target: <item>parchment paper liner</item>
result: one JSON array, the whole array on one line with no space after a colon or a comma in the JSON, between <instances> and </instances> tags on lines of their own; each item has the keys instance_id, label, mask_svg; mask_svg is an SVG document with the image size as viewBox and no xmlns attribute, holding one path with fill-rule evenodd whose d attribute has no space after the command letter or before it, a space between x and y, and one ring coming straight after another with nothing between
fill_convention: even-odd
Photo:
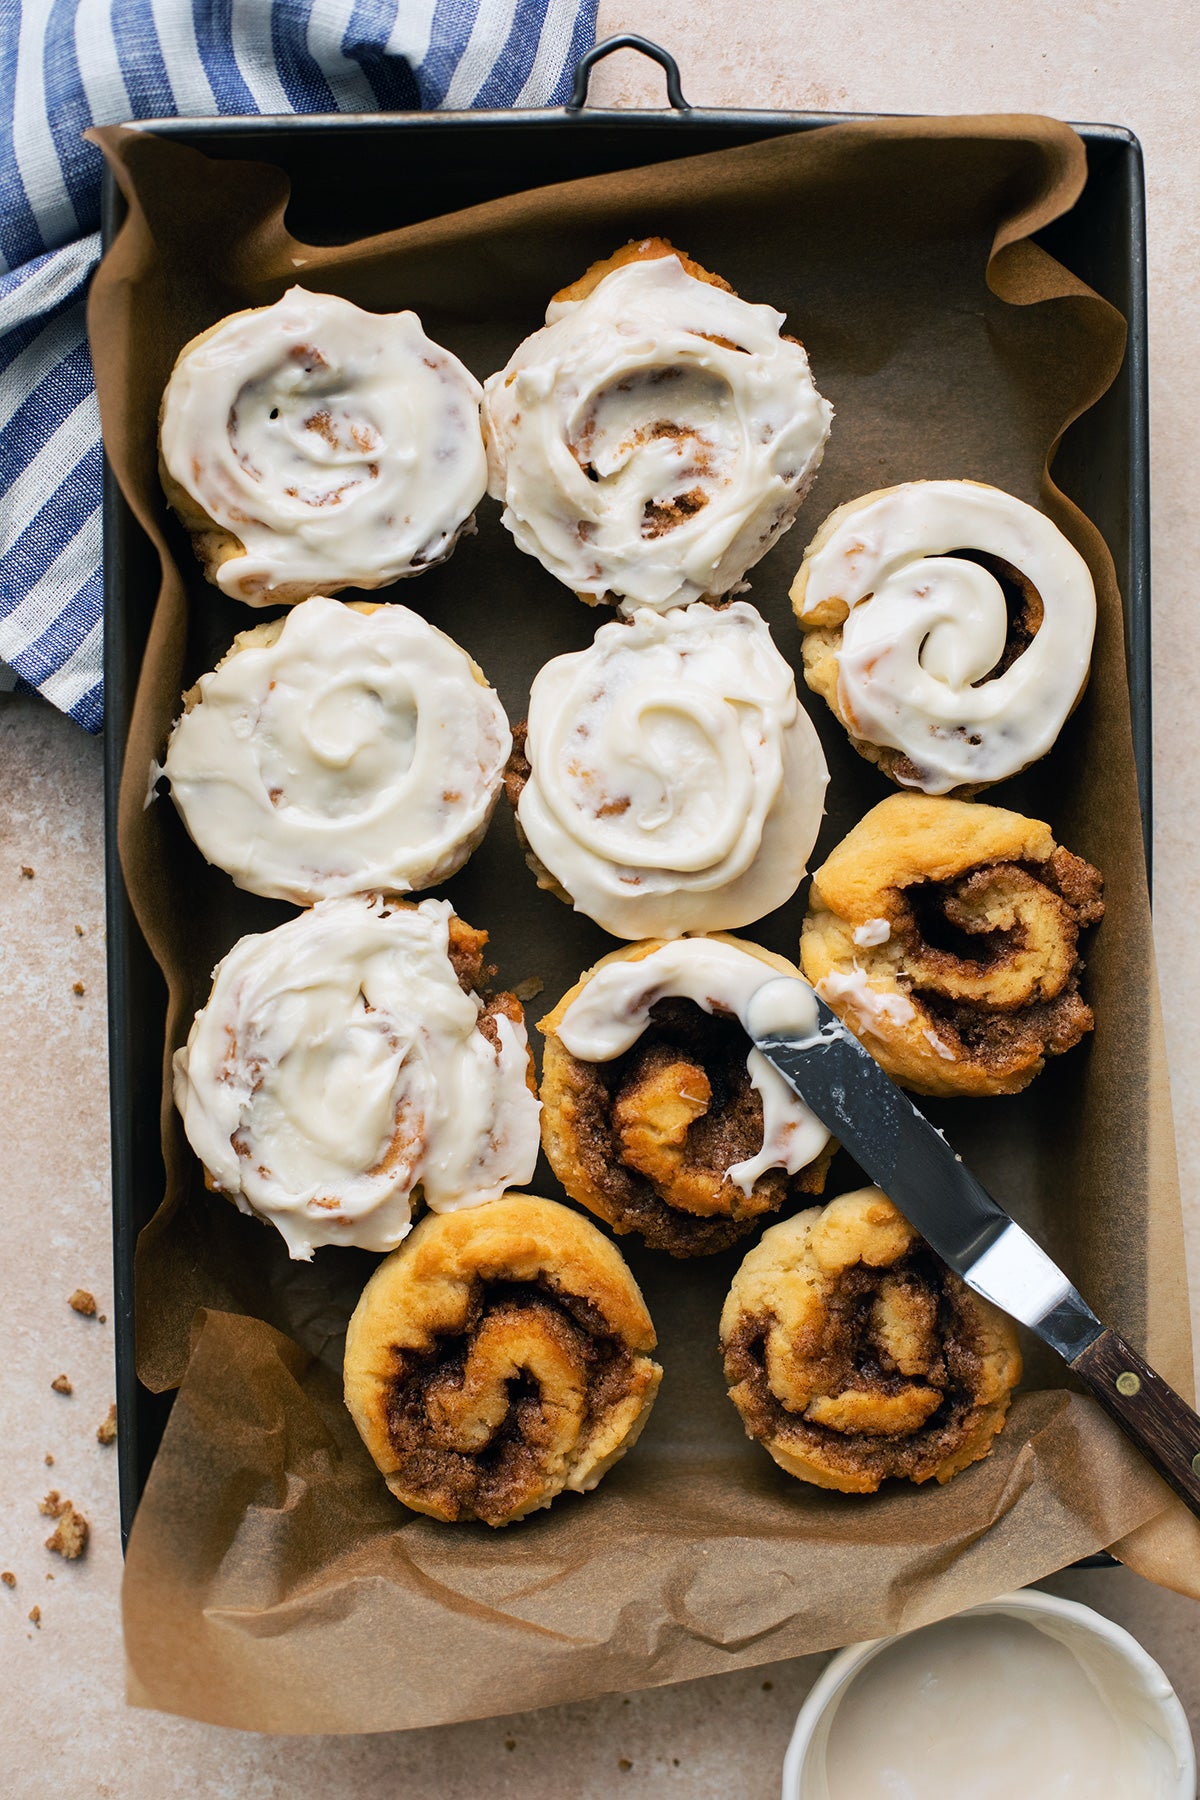
<instances>
[{"instance_id":1,"label":"parchment paper liner","mask_svg":"<svg viewBox=\"0 0 1200 1800\"><path fill-rule=\"evenodd\" d=\"M89 318L107 450L125 495L162 556L163 576L129 734L120 846L133 907L170 987L167 1057L207 992L210 967L239 934L289 916L204 867L167 802L143 810L150 759L159 753L182 691L252 618L202 581L156 484L154 426L160 390L182 342L230 310L272 301L296 279L378 309L416 308L429 332L485 377L540 320L548 295L628 237L663 232L754 299L786 309L838 414L823 471L794 531L752 572L753 594L784 653L800 664L785 589L814 526L840 500L897 479L973 475L1044 504L1090 562L1102 604L1092 687L1052 756L994 798L1050 820L1060 840L1105 869L1109 914L1088 952L1097 1035L1016 1099L930 1106L968 1160L1067 1268L1099 1311L1190 1392L1190 1342L1176 1171L1132 760L1120 606L1111 560L1096 530L1052 485L1045 469L1062 430L1106 389L1120 365L1125 327L1116 312L1027 239L1076 200L1085 176L1084 148L1069 128L1043 118L1007 117L858 123L520 194L344 247L302 245L286 233L287 181L267 165L221 162L123 127L97 132L132 210L93 285ZM1151 1578L1200 1595L1200 1531L1091 1403L1063 1386L1062 1369L1032 1346L1026 1385L992 1456L940 1491L899 1486L865 1500L800 1488L745 1439L721 1381L715 1326L738 1253L683 1265L626 1247L660 1332L664 1387L642 1442L598 1490L498 1534L408 1516L388 1496L339 1402L340 1332L372 1259L336 1250L291 1266L273 1235L204 1192L163 1084L167 1196L138 1245L139 1373L153 1389L183 1384L134 1526L124 1582L130 1697L138 1703L245 1729L297 1732L383 1730L462 1719L749 1666L915 1625L1037 1578L1107 1543ZM591 640L594 615L516 551L485 500L478 534L444 567L390 592L456 636L480 661L516 719L542 661ZM504 983L540 975L550 1004L609 941L532 884L502 813L480 852L446 891L470 922L486 926ZM818 858L888 788L801 685L826 746L833 784ZM794 955L803 896L749 934ZM843 1156L828 1192L858 1182Z\"/></svg>"}]
</instances>

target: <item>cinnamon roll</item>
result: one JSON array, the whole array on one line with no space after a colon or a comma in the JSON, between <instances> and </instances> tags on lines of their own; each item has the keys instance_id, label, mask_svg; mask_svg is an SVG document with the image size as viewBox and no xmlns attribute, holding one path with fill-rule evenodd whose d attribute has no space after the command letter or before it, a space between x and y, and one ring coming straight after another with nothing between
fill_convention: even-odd
<instances>
[{"instance_id":1,"label":"cinnamon roll","mask_svg":"<svg viewBox=\"0 0 1200 1800\"><path fill-rule=\"evenodd\" d=\"M745 1022L751 996L769 979L799 974L786 960L754 944L723 935L651 941L615 951L583 975L539 1026L546 1039L542 1081L543 1141L550 1164L569 1195L620 1232L638 1231L648 1244L679 1257L724 1249L795 1195L821 1193L833 1147L828 1132L748 1039Z\"/></svg>"},{"instance_id":2,"label":"cinnamon roll","mask_svg":"<svg viewBox=\"0 0 1200 1800\"><path fill-rule=\"evenodd\" d=\"M945 1482L990 1451L1023 1370L1014 1325L1003 1313L975 1294L933 1254L879 1189L868 1186L771 1227L746 1257L735 1277L719 1321L726 1380L749 1436L760 1441L783 1470L816 1486L854 1493L874 1493L886 1478Z\"/></svg>"},{"instance_id":3,"label":"cinnamon roll","mask_svg":"<svg viewBox=\"0 0 1200 1800\"><path fill-rule=\"evenodd\" d=\"M477 666L455 642L405 607L312 597L283 617L239 634L226 658L185 697L185 712L173 729L162 771L187 828L204 856L248 891L305 905L333 895L375 891L396 894L433 886L459 869L485 835L513 742L502 706Z\"/></svg>"},{"instance_id":4,"label":"cinnamon roll","mask_svg":"<svg viewBox=\"0 0 1200 1800\"><path fill-rule=\"evenodd\" d=\"M814 874L800 958L807 979L894 1078L922 1094L979 1096L1020 1092L1042 1069L1046 1057L1068 1051L1093 1027L1093 1014L1080 992L1079 933L1103 917L1102 876L1094 867L1056 844L1047 824L999 808L947 798L895 795L881 802L855 827Z\"/></svg>"},{"instance_id":5,"label":"cinnamon roll","mask_svg":"<svg viewBox=\"0 0 1200 1800\"><path fill-rule=\"evenodd\" d=\"M374 314L334 295L293 287L276 304L232 314L184 346L163 396L159 436L160 472L168 500L189 531L206 576L227 594L255 606L294 602L350 586L373 589L421 572L449 555L486 487L486 459L479 423L480 386L459 360L426 336L415 313Z\"/></svg>"},{"instance_id":6,"label":"cinnamon roll","mask_svg":"<svg viewBox=\"0 0 1200 1800\"><path fill-rule=\"evenodd\" d=\"M405 1237L418 1199L438 1212L476 1205L531 1177L538 1151L538 1113L521 1005L511 993L481 998L485 936L456 918L448 902L391 903L365 895L330 899L271 931L242 938L216 967L211 994L174 1059L175 1100L209 1187L277 1227L293 1258L307 1260L319 1244L353 1245L373 1251L391 1250Z\"/></svg>"},{"instance_id":7,"label":"cinnamon roll","mask_svg":"<svg viewBox=\"0 0 1200 1800\"><path fill-rule=\"evenodd\" d=\"M767 305L751 304L661 238L629 244L554 297L539 329L486 384L482 416L488 451L490 492L504 504L503 520L519 547L589 603L605 601L662 609L730 592L792 522L821 461L833 411L815 388L804 348L781 333L785 317Z\"/></svg>"},{"instance_id":8,"label":"cinnamon roll","mask_svg":"<svg viewBox=\"0 0 1200 1800\"><path fill-rule=\"evenodd\" d=\"M701 603L660 615L646 609L600 628L590 648L553 659L537 675L530 695L528 728L508 786L540 885L551 888L616 937L671 936L750 923L785 902L800 883L820 825L828 774L814 727L799 703L791 669L779 654L760 615L744 601L717 610Z\"/></svg>"},{"instance_id":9,"label":"cinnamon roll","mask_svg":"<svg viewBox=\"0 0 1200 1800\"><path fill-rule=\"evenodd\" d=\"M473 1210L423 1219L403 1246L378 1267L363 1292L347 1331L344 1372L346 1402L364 1442L398 1501L443 1521L476 1520L500 1527L549 1504L564 1490L588 1492L636 1440L653 1403L663 1371L649 1356L657 1339L640 1291L617 1249L589 1222L565 1206L528 1195L511 1194Z\"/></svg>"},{"instance_id":10,"label":"cinnamon roll","mask_svg":"<svg viewBox=\"0 0 1200 1800\"><path fill-rule=\"evenodd\" d=\"M805 676L846 728L856 749L902 786L964 797L1014 774L1049 751L1087 683L1096 616L1094 584L1081 556L1051 521L1033 507L998 489L972 481L914 481L866 495L834 510L809 546L790 594L803 631Z\"/></svg>"}]
</instances>

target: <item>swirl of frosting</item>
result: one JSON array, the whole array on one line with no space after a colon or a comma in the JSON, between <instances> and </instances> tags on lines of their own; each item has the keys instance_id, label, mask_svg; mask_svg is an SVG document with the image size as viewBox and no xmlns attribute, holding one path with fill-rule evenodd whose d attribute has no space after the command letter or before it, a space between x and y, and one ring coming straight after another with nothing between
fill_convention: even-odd
<instances>
[{"instance_id":1,"label":"swirl of frosting","mask_svg":"<svg viewBox=\"0 0 1200 1800\"><path fill-rule=\"evenodd\" d=\"M653 1403L663 1371L649 1356L657 1339L641 1294L620 1253L588 1220L567 1207L534 1196L513 1193L472 1211L424 1218L405 1244L372 1274L347 1328L344 1371L345 1399L360 1434L395 1497L414 1510L445 1521L475 1519L500 1527L550 1503L562 1491L588 1492L637 1439Z\"/></svg>"},{"instance_id":2,"label":"swirl of frosting","mask_svg":"<svg viewBox=\"0 0 1200 1800\"><path fill-rule=\"evenodd\" d=\"M822 1191L831 1135L748 1039L747 1016L752 997L784 975L817 1026L813 995L791 964L763 948L733 937L699 936L623 947L584 974L539 1026L547 1041L543 1061L543 1141L550 1163L569 1195L621 1232L637 1230L649 1244L681 1257L724 1249L791 1196Z\"/></svg>"},{"instance_id":3,"label":"swirl of frosting","mask_svg":"<svg viewBox=\"0 0 1200 1800\"><path fill-rule=\"evenodd\" d=\"M504 711L475 664L453 640L404 607L313 597L281 618L241 634L216 670L202 677L170 739L163 769L188 830L206 858L251 892L305 904L334 895L367 892L401 893L442 882L460 868L486 832L512 743Z\"/></svg>"},{"instance_id":4,"label":"swirl of frosting","mask_svg":"<svg viewBox=\"0 0 1200 1800\"><path fill-rule=\"evenodd\" d=\"M615 600L662 609L729 592L790 524L816 474L833 411L816 390L803 346L780 335L785 317L767 305L749 304L661 240L648 240L597 266L549 305L546 326L520 345L507 366L486 382L483 417L488 448L490 492L504 503L503 521L522 548L587 601Z\"/></svg>"},{"instance_id":5,"label":"swirl of frosting","mask_svg":"<svg viewBox=\"0 0 1200 1800\"><path fill-rule=\"evenodd\" d=\"M242 938L216 967L211 995L175 1056L175 1097L189 1141L204 1166L209 1186L277 1227L293 1258L307 1260L322 1243L390 1251L409 1231L415 1194L438 1212L476 1205L531 1177L537 1156L539 1106L528 1084L530 1066L522 1010L513 996L497 995L485 1005L476 992L486 936L462 924L445 901L390 904L368 895L330 899L271 931Z\"/></svg>"},{"instance_id":6,"label":"swirl of frosting","mask_svg":"<svg viewBox=\"0 0 1200 1800\"><path fill-rule=\"evenodd\" d=\"M750 1436L761 1441L778 1464L800 1480L846 1492L875 1492L886 1478L944 1482L990 1452L1023 1369L1014 1325L939 1260L877 1187L847 1193L770 1228L745 1258L734 1280L721 1315L720 1336L729 1391Z\"/></svg>"},{"instance_id":7,"label":"swirl of frosting","mask_svg":"<svg viewBox=\"0 0 1200 1800\"><path fill-rule=\"evenodd\" d=\"M351 586L373 589L419 572L449 555L486 487L486 458L478 418L480 386L460 361L426 336L415 313L374 314L338 297L294 287L272 306L233 314L183 348L164 394L160 422L160 465L168 498L190 532L206 573L225 593L255 606L294 601Z\"/></svg>"},{"instance_id":8,"label":"swirl of frosting","mask_svg":"<svg viewBox=\"0 0 1200 1800\"><path fill-rule=\"evenodd\" d=\"M822 694L862 751L902 785L929 793L972 792L1013 775L1049 751L1087 682L1096 617L1094 584L1082 557L1043 513L997 488L969 481L909 482L847 503L829 516L810 545L791 592L797 619L806 632L805 671L809 685Z\"/></svg>"},{"instance_id":9,"label":"swirl of frosting","mask_svg":"<svg viewBox=\"0 0 1200 1800\"><path fill-rule=\"evenodd\" d=\"M540 670L531 690L526 748L530 772L518 800L518 821L537 863L580 910L617 937L668 936L747 924L782 904L797 888L819 829L828 774L815 730L797 699L792 670L776 650L762 616L744 601L718 611L701 603L660 615L646 609L600 628L590 648L555 658Z\"/></svg>"}]
</instances>

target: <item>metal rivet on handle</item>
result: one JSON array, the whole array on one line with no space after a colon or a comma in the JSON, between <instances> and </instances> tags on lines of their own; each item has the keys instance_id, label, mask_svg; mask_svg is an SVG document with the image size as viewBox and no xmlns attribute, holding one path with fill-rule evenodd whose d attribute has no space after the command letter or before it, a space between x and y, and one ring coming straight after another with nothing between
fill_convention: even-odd
<instances>
[{"instance_id":1,"label":"metal rivet on handle","mask_svg":"<svg viewBox=\"0 0 1200 1800\"><path fill-rule=\"evenodd\" d=\"M1131 1371L1124 1371L1116 1378L1116 1387L1119 1393L1127 1397L1131 1397L1137 1394L1141 1388L1141 1381L1138 1375Z\"/></svg>"},{"instance_id":2,"label":"metal rivet on handle","mask_svg":"<svg viewBox=\"0 0 1200 1800\"><path fill-rule=\"evenodd\" d=\"M1200 1451L1192 1459L1191 1466L1194 1473L1200 1477Z\"/></svg>"}]
</instances>

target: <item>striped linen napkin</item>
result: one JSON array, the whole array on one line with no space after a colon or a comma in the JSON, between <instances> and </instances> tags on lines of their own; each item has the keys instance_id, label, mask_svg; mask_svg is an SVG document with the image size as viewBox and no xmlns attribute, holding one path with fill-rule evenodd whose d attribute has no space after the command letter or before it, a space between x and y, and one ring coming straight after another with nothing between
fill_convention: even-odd
<instances>
[{"instance_id":1,"label":"striped linen napkin","mask_svg":"<svg viewBox=\"0 0 1200 1800\"><path fill-rule=\"evenodd\" d=\"M101 436L83 313L87 286L99 257L100 153L79 135L89 125L155 117L558 105L569 95L576 61L594 43L597 0L0 0L0 689L30 685L91 732L100 730L102 715Z\"/></svg>"}]
</instances>

